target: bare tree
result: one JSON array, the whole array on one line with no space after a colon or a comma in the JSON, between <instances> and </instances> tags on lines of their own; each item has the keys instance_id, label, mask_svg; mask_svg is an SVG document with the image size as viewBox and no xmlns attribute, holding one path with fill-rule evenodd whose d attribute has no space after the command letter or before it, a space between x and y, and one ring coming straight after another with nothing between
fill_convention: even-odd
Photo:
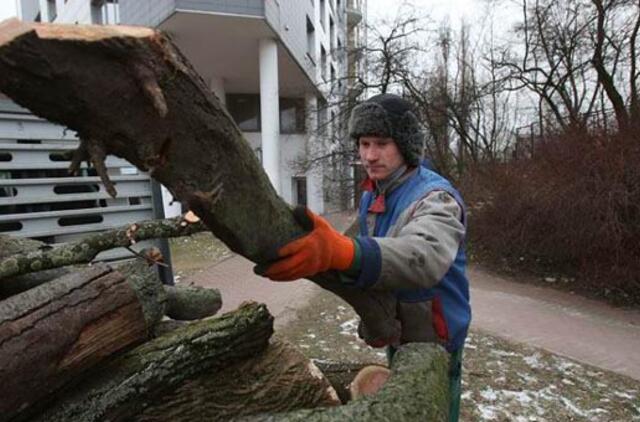
<instances>
[{"instance_id":1,"label":"bare tree","mask_svg":"<svg viewBox=\"0 0 640 422\"><path fill-rule=\"evenodd\" d=\"M570 127L587 128L594 115L605 115L608 109L613 109L619 128L624 128L639 118L637 54L637 37L640 26L640 3L636 0L521 0L522 21L515 26L514 33L518 42L505 47L498 56L493 59L500 70L502 79L509 82L509 89L517 92L528 91L538 98L538 118L543 126L557 127L562 130Z\"/></svg>"},{"instance_id":2,"label":"bare tree","mask_svg":"<svg viewBox=\"0 0 640 422\"><path fill-rule=\"evenodd\" d=\"M619 128L627 130L630 125L637 125L640 114L638 91L637 37L640 26L640 2L627 0L591 0L595 10L595 27L592 31L594 50L591 62L597 73L599 86L600 84L613 108ZM616 83L616 78L620 81L628 80L628 88L624 87L623 83ZM628 99L624 99L626 92Z\"/></svg>"}]
</instances>

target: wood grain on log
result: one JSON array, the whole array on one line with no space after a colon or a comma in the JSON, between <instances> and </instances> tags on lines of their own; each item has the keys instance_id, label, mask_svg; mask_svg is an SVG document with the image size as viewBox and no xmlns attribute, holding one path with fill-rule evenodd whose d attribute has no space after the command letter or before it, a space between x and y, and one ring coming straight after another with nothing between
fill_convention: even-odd
<instances>
[{"instance_id":1,"label":"wood grain on log","mask_svg":"<svg viewBox=\"0 0 640 422\"><path fill-rule=\"evenodd\" d=\"M152 300L165 294L160 283L157 279L139 275L134 282L127 281L124 275L103 264L99 264L80 272L67 275L0 302L0 398L0 420L8 420L21 412L26 415L34 405L42 405L45 398L88 369L115 352L147 339L151 328L159 321L163 313L157 309L162 301Z\"/></svg>"},{"instance_id":2,"label":"wood grain on log","mask_svg":"<svg viewBox=\"0 0 640 422\"><path fill-rule=\"evenodd\" d=\"M266 349L273 330L273 319L263 304L247 303L235 310L219 317L183 325L179 328L137 347L103 366L59 397L52 406L33 420L46 422L131 421L152 403L157 403L158 398L167 398L186 381L206 374L212 376L239 361L244 361Z\"/></svg>"},{"instance_id":3,"label":"wood grain on log","mask_svg":"<svg viewBox=\"0 0 640 422\"><path fill-rule=\"evenodd\" d=\"M274 341L265 351L254 357L243 361L220 371L207 371L186 382L175 390L161 397L153 403L149 403L147 408L135 419L140 422L162 421L173 422L203 420L212 421L228 421L242 416L266 412L279 412L307 408L334 406L341 404L335 391L319 369L290 344Z\"/></svg>"},{"instance_id":4,"label":"wood grain on log","mask_svg":"<svg viewBox=\"0 0 640 422\"><path fill-rule=\"evenodd\" d=\"M372 396L366 396L342 406L330 408L321 408L277 414L270 414L248 417L242 420L248 422L336 422L340 421L381 422L418 421L443 422L448 420L449 399L448 390L449 355L441 346L427 343L411 343L400 347L394 358L391 377L379 392Z\"/></svg>"},{"instance_id":5,"label":"wood grain on log","mask_svg":"<svg viewBox=\"0 0 640 422\"><path fill-rule=\"evenodd\" d=\"M163 184L185 205L199 216L215 235L233 250L257 263L265 263L275 258L278 247L303 234L305 230L297 224L288 205L278 197L251 148L224 107L171 42L161 34L149 29L125 27L31 24L10 20L0 24L0 90L36 114L77 131L80 138L102 143L106 152L124 158ZM316 283L341 297L352 306L362 319L371 338L392 340L399 338L400 327L396 317L396 298L391 292L355 289L341 284L336 274L326 273L312 278Z\"/></svg>"}]
</instances>

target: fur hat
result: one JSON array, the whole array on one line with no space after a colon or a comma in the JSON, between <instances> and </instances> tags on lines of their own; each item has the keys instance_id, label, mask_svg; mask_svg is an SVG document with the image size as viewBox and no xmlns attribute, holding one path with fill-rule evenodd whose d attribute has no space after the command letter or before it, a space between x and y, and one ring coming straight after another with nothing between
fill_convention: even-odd
<instances>
[{"instance_id":1,"label":"fur hat","mask_svg":"<svg viewBox=\"0 0 640 422\"><path fill-rule=\"evenodd\" d=\"M396 95L390 94L381 94L370 98L353 109L351 115L349 123L349 135L357 142L361 136L375 136L392 138L396 144L407 165L418 165L423 151L424 135L413 107L409 102Z\"/></svg>"}]
</instances>

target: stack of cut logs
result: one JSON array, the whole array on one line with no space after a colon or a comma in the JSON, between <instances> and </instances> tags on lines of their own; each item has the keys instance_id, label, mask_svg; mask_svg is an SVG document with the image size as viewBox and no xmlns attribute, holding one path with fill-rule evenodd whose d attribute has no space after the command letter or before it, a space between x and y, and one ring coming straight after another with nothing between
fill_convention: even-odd
<instances>
[{"instance_id":1,"label":"stack of cut logs","mask_svg":"<svg viewBox=\"0 0 640 422\"><path fill-rule=\"evenodd\" d=\"M163 286L146 260L139 259L117 265L97 264L50 270L3 279L0 288L0 420L81 421L114 420L223 420L258 412L273 412L298 408L339 404L334 391L318 370L291 345L269 341L272 331L272 318L264 305L248 303L218 318L209 318L222 306L218 291L192 286ZM5 263L16 253L33 257L49 249L37 242L0 236L0 260Z\"/></svg>"},{"instance_id":2,"label":"stack of cut logs","mask_svg":"<svg viewBox=\"0 0 640 422\"><path fill-rule=\"evenodd\" d=\"M309 417L294 413L274 413L306 408L323 418L330 417L339 420L354 411L364 420L374 419L365 400L358 406L343 406L340 413L329 417L327 407L340 405L351 399L348 388L359 395L376 393L390 373L386 368L360 364L321 362L316 366L291 344L270 340L273 329L273 319L264 305L249 302L220 317L210 318L221 308L221 297L217 290L193 286L163 286L148 257L158 255L142 253L140 258L115 265L100 263L52 268L31 273L23 269L20 274L0 279L0 417L1 421L152 421L227 420L251 415L256 420L272 420ZM7 269L15 259L43 262L54 253L51 248L37 241L0 236L0 268ZM185 219L141 223L135 226L147 228L156 225L184 230ZM130 227L101 234L101 239L114 238L121 232L131 237ZM84 241L62 247L56 253L77 249Z\"/></svg>"}]
</instances>

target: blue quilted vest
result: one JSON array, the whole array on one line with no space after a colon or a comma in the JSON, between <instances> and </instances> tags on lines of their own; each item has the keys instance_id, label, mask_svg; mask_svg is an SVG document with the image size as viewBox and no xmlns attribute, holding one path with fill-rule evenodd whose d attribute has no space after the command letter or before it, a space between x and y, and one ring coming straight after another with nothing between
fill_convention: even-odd
<instances>
[{"instance_id":1,"label":"blue quilted vest","mask_svg":"<svg viewBox=\"0 0 640 422\"><path fill-rule=\"evenodd\" d=\"M441 281L432 288L401 290L396 291L396 295L399 301L408 302L417 302L436 299L440 302L444 316L448 337L446 341L447 350L451 352L460 349L464 344L471 318L471 311L469 301L469 284L465 273L466 259L463 240L452 265ZM460 194L445 178L421 165L415 174L385 197L386 212L377 216L373 233L373 237L384 237L391 226L393 226L402 212L413 203L423 198L431 192L438 190L445 191L454 197L463 209L463 224L466 224L464 204ZM364 192L359 208L360 232L361 237L368 237L367 216L368 210L375 198L372 192Z\"/></svg>"}]
</instances>

